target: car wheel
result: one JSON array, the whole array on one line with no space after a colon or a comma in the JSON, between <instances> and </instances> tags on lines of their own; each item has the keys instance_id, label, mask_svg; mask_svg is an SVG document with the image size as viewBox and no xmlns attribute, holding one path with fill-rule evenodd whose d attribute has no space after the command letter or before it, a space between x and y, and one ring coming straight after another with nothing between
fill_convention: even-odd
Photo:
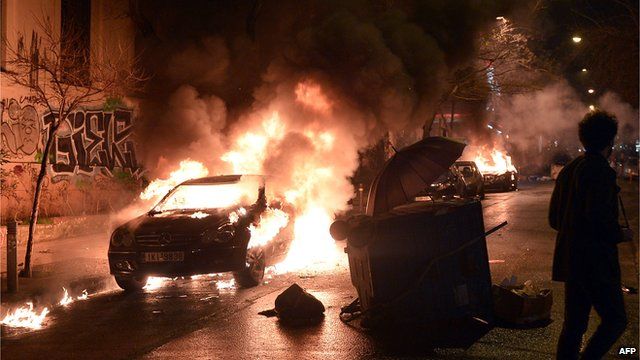
<instances>
[{"instance_id":1,"label":"car wheel","mask_svg":"<svg viewBox=\"0 0 640 360\"><path fill-rule=\"evenodd\" d=\"M139 277L128 277L114 276L117 285L121 288L126 292L134 292L141 291L144 286L146 285L148 277L147 276Z\"/></svg>"},{"instance_id":2,"label":"car wheel","mask_svg":"<svg viewBox=\"0 0 640 360\"><path fill-rule=\"evenodd\" d=\"M257 286L261 283L265 272L265 263L266 265L264 250L261 248L252 248L247 250L247 254L245 268L239 271L233 273L236 283L241 287L245 288Z\"/></svg>"}]
</instances>

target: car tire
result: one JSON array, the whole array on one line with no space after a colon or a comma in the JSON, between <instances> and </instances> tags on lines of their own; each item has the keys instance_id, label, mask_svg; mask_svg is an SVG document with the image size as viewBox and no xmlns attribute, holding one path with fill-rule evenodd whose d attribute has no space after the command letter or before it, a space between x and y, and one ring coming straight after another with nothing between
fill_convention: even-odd
<instances>
[{"instance_id":1,"label":"car tire","mask_svg":"<svg viewBox=\"0 0 640 360\"><path fill-rule=\"evenodd\" d=\"M264 250L261 248L252 248L247 250L247 256L245 266L245 268L239 271L234 272L233 275L236 282L240 287L245 288L253 287L259 285L262 281L264 277L266 261Z\"/></svg>"},{"instance_id":2,"label":"car tire","mask_svg":"<svg viewBox=\"0 0 640 360\"><path fill-rule=\"evenodd\" d=\"M138 277L128 277L114 276L116 282L118 286L126 292L137 292L141 291L146 284L148 279L148 276Z\"/></svg>"}]
</instances>

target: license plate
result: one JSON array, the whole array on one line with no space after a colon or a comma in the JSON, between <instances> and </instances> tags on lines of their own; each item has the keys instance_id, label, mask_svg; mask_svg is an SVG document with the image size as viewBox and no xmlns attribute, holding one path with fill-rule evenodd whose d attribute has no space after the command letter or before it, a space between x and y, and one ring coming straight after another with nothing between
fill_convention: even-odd
<instances>
[{"instance_id":1,"label":"license plate","mask_svg":"<svg viewBox=\"0 0 640 360\"><path fill-rule=\"evenodd\" d=\"M176 251L172 252L148 252L144 253L144 262L175 262L184 261L184 252L180 251Z\"/></svg>"}]
</instances>

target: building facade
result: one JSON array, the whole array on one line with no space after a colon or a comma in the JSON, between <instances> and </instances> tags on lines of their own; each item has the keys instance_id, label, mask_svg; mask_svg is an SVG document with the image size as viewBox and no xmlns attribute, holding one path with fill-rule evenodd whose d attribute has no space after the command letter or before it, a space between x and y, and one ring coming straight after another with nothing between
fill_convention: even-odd
<instances>
[{"instance_id":1,"label":"building facade","mask_svg":"<svg viewBox=\"0 0 640 360\"><path fill-rule=\"evenodd\" d=\"M30 210L35 184L34 177L38 170L50 126L57 117L57 113L39 103L32 88L14 84L11 79L13 53L20 52L31 58L35 69L43 57L60 56L60 67L75 76L60 79L76 89L86 89L96 76L94 64L104 63L116 56L129 64L133 63L135 30L128 13L128 0L2 0L0 9L2 38L0 84L0 107L1 123L0 138L2 146L1 202L2 218L13 217L24 218ZM135 118L135 102L128 98L114 97L107 94L98 94L68 116L57 131L49 155L49 162L43 190L41 214L48 216L89 214L110 210L119 206L122 191L133 189L141 173L133 133ZM44 71L36 70L29 74L29 82L38 82L45 95L52 92L53 77Z\"/></svg>"}]
</instances>

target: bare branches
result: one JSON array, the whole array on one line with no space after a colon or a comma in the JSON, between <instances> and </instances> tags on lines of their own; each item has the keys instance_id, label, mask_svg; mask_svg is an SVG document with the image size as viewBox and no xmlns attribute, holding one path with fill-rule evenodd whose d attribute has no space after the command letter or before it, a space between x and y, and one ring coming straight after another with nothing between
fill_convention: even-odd
<instances>
[{"instance_id":1,"label":"bare branches","mask_svg":"<svg viewBox=\"0 0 640 360\"><path fill-rule=\"evenodd\" d=\"M7 70L5 74L10 83L29 89L35 102L53 113L58 113L61 118L82 106L87 105L106 96L111 97L123 96L137 89L145 77L134 68L135 59L131 59L124 46L109 47L108 56L100 55L83 45L83 34L69 29L55 31L50 19L46 17L35 17L37 30L33 32L29 46L25 46L26 38L25 34L20 34L15 45L4 40L7 55L6 64Z\"/></svg>"}]
</instances>

